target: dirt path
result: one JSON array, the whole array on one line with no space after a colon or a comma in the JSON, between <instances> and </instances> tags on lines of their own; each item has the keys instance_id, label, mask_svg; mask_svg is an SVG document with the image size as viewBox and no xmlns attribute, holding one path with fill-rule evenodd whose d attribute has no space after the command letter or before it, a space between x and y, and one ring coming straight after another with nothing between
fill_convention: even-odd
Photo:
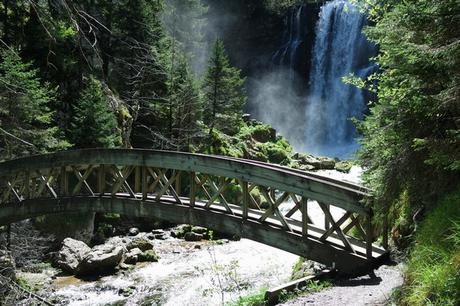
<instances>
[{"instance_id":1,"label":"dirt path","mask_svg":"<svg viewBox=\"0 0 460 306\"><path fill-rule=\"evenodd\" d=\"M315 293L297 298L280 305L298 306L301 305L336 306L354 306L385 305L391 294L392 290L402 285L403 281L402 274L402 265L395 266L381 266L372 277L368 275L352 279L335 281L334 287Z\"/></svg>"}]
</instances>

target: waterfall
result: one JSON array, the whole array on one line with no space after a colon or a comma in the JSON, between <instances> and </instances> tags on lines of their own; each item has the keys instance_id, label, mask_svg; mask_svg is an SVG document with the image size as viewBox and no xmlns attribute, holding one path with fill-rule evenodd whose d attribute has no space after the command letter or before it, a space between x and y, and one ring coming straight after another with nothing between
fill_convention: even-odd
<instances>
[{"instance_id":1,"label":"waterfall","mask_svg":"<svg viewBox=\"0 0 460 306\"><path fill-rule=\"evenodd\" d=\"M300 54L302 44L304 43L305 38L304 15L305 6L301 5L292 9L289 16L286 20L286 24L283 36L283 43L281 48L277 51L275 53L272 58L272 62L274 65L287 67L289 71L289 78L294 84L296 76L296 71L298 68L298 64L302 54Z\"/></svg>"},{"instance_id":2,"label":"waterfall","mask_svg":"<svg viewBox=\"0 0 460 306\"><path fill-rule=\"evenodd\" d=\"M361 119L366 109L366 104L369 98L363 91L342 82L342 77L351 73L364 78L376 70L376 66L368 60L376 54L376 47L368 41L362 33L362 29L368 20L355 7L346 1L340 0L335 0L325 4L321 9L316 28L316 36L314 45L306 110L305 137L304 150L310 153L341 157L349 157L359 147L355 140L356 134L354 126L350 119L354 117Z\"/></svg>"}]
</instances>

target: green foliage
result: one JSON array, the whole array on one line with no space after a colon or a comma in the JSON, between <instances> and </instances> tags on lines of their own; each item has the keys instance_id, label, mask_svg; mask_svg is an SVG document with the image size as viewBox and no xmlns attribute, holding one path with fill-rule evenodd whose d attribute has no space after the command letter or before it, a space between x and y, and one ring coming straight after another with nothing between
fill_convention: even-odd
<instances>
[{"instance_id":1,"label":"green foliage","mask_svg":"<svg viewBox=\"0 0 460 306\"><path fill-rule=\"evenodd\" d=\"M230 303L229 306L262 306L266 305L265 300L265 289L263 289L258 292L250 295L239 297L237 301L233 303Z\"/></svg>"},{"instance_id":2,"label":"green foliage","mask_svg":"<svg viewBox=\"0 0 460 306\"><path fill-rule=\"evenodd\" d=\"M51 111L49 106L55 97L55 90L51 88L49 84L41 82L38 76L38 71L32 68L32 64L23 62L19 55L13 49L2 49L0 52L1 57L0 68L0 151L1 158L12 158L17 156L35 153L42 153L64 148L69 145L59 137L59 132L56 126L53 125L53 111Z\"/></svg>"},{"instance_id":3,"label":"green foliage","mask_svg":"<svg viewBox=\"0 0 460 306\"><path fill-rule=\"evenodd\" d=\"M460 114L460 48L458 31L452 30L460 27L460 8L456 0L439 1L433 0L401 1L385 1L363 0L358 2L366 9L374 24L366 29L366 35L379 45L380 52L376 59L382 71L368 80L370 90L376 90L374 84L378 83L377 100L370 104L370 112L365 121L359 124L359 129L363 135L363 147L360 154L361 164L368 169L364 178L375 191L377 197L376 210L395 202L401 194L406 192L411 206L421 206L430 207L441 194L456 184L460 175L460 128L458 122Z\"/></svg>"},{"instance_id":4,"label":"green foliage","mask_svg":"<svg viewBox=\"0 0 460 306\"><path fill-rule=\"evenodd\" d=\"M416 235L415 243L409 259L406 274L406 283L400 296L402 305L458 305L460 302L460 190L457 191L443 198L437 207L422 223L419 230Z\"/></svg>"},{"instance_id":5,"label":"green foliage","mask_svg":"<svg viewBox=\"0 0 460 306\"><path fill-rule=\"evenodd\" d=\"M81 148L101 147L112 148L120 145L121 141L114 112L110 109L108 100L103 91L100 81L91 76L87 80L87 84L80 94L80 97L74 106L73 115L70 122L69 137L76 147Z\"/></svg>"},{"instance_id":6,"label":"green foliage","mask_svg":"<svg viewBox=\"0 0 460 306\"><path fill-rule=\"evenodd\" d=\"M224 44L222 40L216 40L209 61L209 66L206 72L203 85L204 97L204 123L208 125L210 129L210 135L215 127L225 133L232 135L236 134L242 124L242 113L246 98L244 91L244 85L245 79L240 76L241 72L239 69L232 67L226 54Z\"/></svg>"}]
</instances>

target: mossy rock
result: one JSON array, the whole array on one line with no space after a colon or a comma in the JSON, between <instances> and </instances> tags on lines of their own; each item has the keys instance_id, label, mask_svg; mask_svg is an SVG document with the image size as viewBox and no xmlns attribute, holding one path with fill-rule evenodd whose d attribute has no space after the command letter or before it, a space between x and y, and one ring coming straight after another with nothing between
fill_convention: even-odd
<instances>
[{"instance_id":1,"label":"mossy rock","mask_svg":"<svg viewBox=\"0 0 460 306\"><path fill-rule=\"evenodd\" d=\"M277 141L276 140L276 130L272 127L271 126L266 124L261 124L263 125L257 125L253 127L251 133L251 137L255 140L262 143L273 142Z\"/></svg>"},{"instance_id":2,"label":"mossy rock","mask_svg":"<svg viewBox=\"0 0 460 306\"><path fill-rule=\"evenodd\" d=\"M187 224L183 224L176 227L176 228L171 231L171 236L177 238L183 238L187 232L191 232L192 230L192 226Z\"/></svg>"},{"instance_id":3,"label":"mossy rock","mask_svg":"<svg viewBox=\"0 0 460 306\"><path fill-rule=\"evenodd\" d=\"M353 165L354 164L350 161L340 161L335 164L335 169L340 172L347 173L349 173Z\"/></svg>"},{"instance_id":4,"label":"mossy rock","mask_svg":"<svg viewBox=\"0 0 460 306\"><path fill-rule=\"evenodd\" d=\"M158 262L160 258L156 253L154 250L148 250L146 251L145 251L141 254L138 255L138 262Z\"/></svg>"},{"instance_id":5,"label":"mossy rock","mask_svg":"<svg viewBox=\"0 0 460 306\"><path fill-rule=\"evenodd\" d=\"M137 248L138 248L142 251L145 251L153 249L153 245L152 244L147 238L141 237L135 238L133 238L126 246L127 249L130 250Z\"/></svg>"}]
</instances>

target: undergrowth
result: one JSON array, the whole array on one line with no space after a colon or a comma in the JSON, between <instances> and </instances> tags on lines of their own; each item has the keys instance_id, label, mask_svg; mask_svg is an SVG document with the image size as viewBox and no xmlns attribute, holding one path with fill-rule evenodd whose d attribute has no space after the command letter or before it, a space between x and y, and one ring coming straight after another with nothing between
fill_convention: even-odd
<instances>
[{"instance_id":1,"label":"undergrowth","mask_svg":"<svg viewBox=\"0 0 460 306\"><path fill-rule=\"evenodd\" d=\"M400 300L400 305L437 305L450 306L460 305L460 189L455 192L447 196L441 201L434 211L430 213L421 225L419 230L416 235L415 243L409 257L407 269L405 277L405 284L401 291Z\"/></svg>"}]
</instances>

